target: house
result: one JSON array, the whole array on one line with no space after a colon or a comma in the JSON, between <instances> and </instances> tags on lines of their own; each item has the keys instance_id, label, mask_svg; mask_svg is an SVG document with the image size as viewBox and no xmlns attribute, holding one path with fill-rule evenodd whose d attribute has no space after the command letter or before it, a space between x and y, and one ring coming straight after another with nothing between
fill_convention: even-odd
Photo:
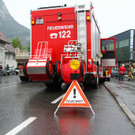
<instances>
[{"instance_id":1,"label":"house","mask_svg":"<svg viewBox=\"0 0 135 135\"><path fill-rule=\"evenodd\" d=\"M3 68L4 67L6 66L5 59L5 44L8 43L6 44L10 43L8 41L2 33L0 31L0 64Z\"/></svg>"},{"instance_id":2,"label":"house","mask_svg":"<svg viewBox=\"0 0 135 135\"><path fill-rule=\"evenodd\" d=\"M7 66L8 64L10 68L11 67L16 67L17 65L16 61L15 60L15 51L13 47L8 41L6 37L0 32L0 66L1 64L3 68Z\"/></svg>"},{"instance_id":3,"label":"house","mask_svg":"<svg viewBox=\"0 0 135 135\"><path fill-rule=\"evenodd\" d=\"M6 65L9 65L9 67L12 67L16 68L17 66L17 64L15 58L15 51L14 47L10 44L5 44L5 61Z\"/></svg>"}]
</instances>

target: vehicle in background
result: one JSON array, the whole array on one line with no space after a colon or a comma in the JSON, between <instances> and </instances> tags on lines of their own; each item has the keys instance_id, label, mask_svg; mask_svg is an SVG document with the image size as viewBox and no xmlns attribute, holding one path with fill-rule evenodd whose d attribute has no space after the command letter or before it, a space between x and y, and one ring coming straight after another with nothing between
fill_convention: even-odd
<instances>
[{"instance_id":1,"label":"vehicle in background","mask_svg":"<svg viewBox=\"0 0 135 135\"><path fill-rule=\"evenodd\" d=\"M3 69L2 71L2 75L5 76L7 75L7 70Z\"/></svg>"},{"instance_id":2,"label":"vehicle in background","mask_svg":"<svg viewBox=\"0 0 135 135\"><path fill-rule=\"evenodd\" d=\"M119 72L118 69L111 69L111 76L114 77L118 77L119 76Z\"/></svg>"},{"instance_id":3,"label":"vehicle in background","mask_svg":"<svg viewBox=\"0 0 135 135\"><path fill-rule=\"evenodd\" d=\"M6 66L2 72L2 75L15 75L16 73L15 68L11 67L9 67L7 68Z\"/></svg>"},{"instance_id":4,"label":"vehicle in background","mask_svg":"<svg viewBox=\"0 0 135 135\"><path fill-rule=\"evenodd\" d=\"M23 70L23 66L26 62L26 60L27 62L29 58L29 54L18 53L20 54L16 55L15 59L16 59L18 67L17 69L16 67L16 74L18 74L18 76L19 76L21 81L29 81L29 77L28 76L24 74Z\"/></svg>"},{"instance_id":5,"label":"vehicle in background","mask_svg":"<svg viewBox=\"0 0 135 135\"><path fill-rule=\"evenodd\" d=\"M16 75L18 75L19 71L19 67L15 68Z\"/></svg>"},{"instance_id":6,"label":"vehicle in background","mask_svg":"<svg viewBox=\"0 0 135 135\"><path fill-rule=\"evenodd\" d=\"M11 74L11 70L7 69L7 68L6 66L2 72L3 77L4 76L9 75Z\"/></svg>"},{"instance_id":7,"label":"vehicle in background","mask_svg":"<svg viewBox=\"0 0 135 135\"><path fill-rule=\"evenodd\" d=\"M9 71L8 69L9 75L16 75L16 72L14 67L9 67Z\"/></svg>"},{"instance_id":8,"label":"vehicle in background","mask_svg":"<svg viewBox=\"0 0 135 135\"><path fill-rule=\"evenodd\" d=\"M2 74L2 69L3 71L2 65L0 65L0 77Z\"/></svg>"},{"instance_id":9,"label":"vehicle in background","mask_svg":"<svg viewBox=\"0 0 135 135\"><path fill-rule=\"evenodd\" d=\"M126 70L124 74L124 75L128 75L128 71Z\"/></svg>"}]
</instances>

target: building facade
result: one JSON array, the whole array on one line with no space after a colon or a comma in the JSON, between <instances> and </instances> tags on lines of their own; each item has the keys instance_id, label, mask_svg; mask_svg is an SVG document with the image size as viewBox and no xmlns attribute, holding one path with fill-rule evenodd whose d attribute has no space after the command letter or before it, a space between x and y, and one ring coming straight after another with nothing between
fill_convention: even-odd
<instances>
[{"instance_id":1,"label":"building facade","mask_svg":"<svg viewBox=\"0 0 135 135\"><path fill-rule=\"evenodd\" d=\"M10 68L11 67L12 67L16 68L17 64L15 60L15 51L13 47L8 41L4 35L0 32L0 64L4 69L8 64Z\"/></svg>"},{"instance_id":2,"label":"building facade","mask_svg":"<svg viewBox=\"0 0 135 135\"><path fill-rule=\"evenodd\" d=\"M4 35L0 32L0 64L3 68L4 67L6 66L5 55L5 44L9 43L8 42Z\"/></svg>"},{"instance_id":3,"label":"building facade","mask_svg":"<svg viewBox=\"0 0 135 135\"><path fill-rule=\"evenodd\" d=\"M130 66L128 65L131 64L135 63L135 30L133 29L128 30L126 31L113 36L111 37L116 37L116 48L117 56L117 60L118 68L121 64L125 64L126 67Z\"/></svg>"},{"instance_id":4,"label":"building facade","mask_svg":"<svg viewBox=\"0 0 135 135\"><path fill-rule=\"evenodd\" d=\"M15 59L15 50L11 44L5 44L5 61L6 65L9 65L9 67L12 67L16 68L17 67L17 63Z\"/></svg>"}]
</instances>

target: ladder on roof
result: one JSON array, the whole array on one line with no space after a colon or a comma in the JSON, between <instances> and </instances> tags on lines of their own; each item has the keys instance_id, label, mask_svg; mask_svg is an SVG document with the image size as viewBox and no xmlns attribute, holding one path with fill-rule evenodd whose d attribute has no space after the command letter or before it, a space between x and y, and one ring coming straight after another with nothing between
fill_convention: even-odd
<instances>
[{"instance_id":1,"label":"ladder on roof","mask_svg":"<svg viewBox=\"0 0 135 135\"><path fill-rule=\"evenodd\" d=\"M85 5L81 5L80 7L80 5L76 5L77 20L77 28L78 32L77 30L78 36L78 43L81 43L84 57L85 59L86 61L87 56L87 30L86 26L87 28L86 21L86 12ZM86 62L85 60L86 65L87 67L87 60Z\"/></svg>"}]
</instances>

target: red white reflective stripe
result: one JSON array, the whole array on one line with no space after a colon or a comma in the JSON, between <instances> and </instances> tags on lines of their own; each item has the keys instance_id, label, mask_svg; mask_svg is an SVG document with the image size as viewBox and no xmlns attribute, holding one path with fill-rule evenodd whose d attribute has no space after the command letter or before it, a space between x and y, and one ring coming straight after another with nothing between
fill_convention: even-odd
<instances>
[{"instance_id":1,"label":"red white reflective stripe","mask_svg":"<svg viewBox=\"0 0 135 135\"><path fill-rule=\"evenodd\" d=\"M29 63L28 62L27 67L34 67L32 66L37 67L45 67L46 66L46 62L37 62L39 63L34 62L33 63Z\"/></svg>"},{"instance_id":2,"label":"red white reflective stripe","mask_svg":"<svg viewBox=\"0 0 135 135\"><path fill-rule=\"evenodd\" d=\"M38 60L39 59L35 60L29 60L29 62L41 61L39 62L43 61L41 62L46 62L48 60L46 59L42 59Z\"/></svg>"}]
</instances>

